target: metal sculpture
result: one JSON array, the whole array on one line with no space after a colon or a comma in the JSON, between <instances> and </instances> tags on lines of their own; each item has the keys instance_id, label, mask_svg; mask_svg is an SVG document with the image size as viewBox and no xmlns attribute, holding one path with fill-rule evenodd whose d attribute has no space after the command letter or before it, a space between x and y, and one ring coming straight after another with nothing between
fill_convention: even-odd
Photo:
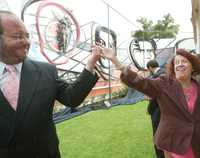
<instances>
[{"instance_id":1,"label":"metal sculpture","mask_svg":"<svg viewBox=\"0 0 200 158\"><path fill-rule=\"evenodd\" d=\"M96 27L95 32L95 44L100 44L106 47L113 48L117 53L116 49L117 45L117 37L114 31L104 26L99 25L99 26ZM102 72L100 73L102 78L106 80L108 80L108 76L111 75L109 72L105 72L109 69L109 65L108 60L102 58L99 60L99 64L97 64L97 71L98 71ZM105 37L105 36L103 37L101 33L106 33L107 39L108 40L104 39ZM111 39L110 37L111 35Z\"/></svg>"},{"instance_id":2,"label":"metal sculpture","mask_svg":"<svg viewBox=\"0 0 200 158\"><path fill-rule=\"evenodd\" d=\"M148 61L148 60L153 59L156 57L156 52L155 54L156 48L157 48L156 43L153 39L149 40L134 39L130 42L129 47L129 52L131 59L134 64L138 69L139 70L144 70L146 69L145 66ZM139 64L139 61L143 61L141 62Z\"/></svg>"},{"instance_id":3,"label":"metal sculpture","mask_svg":"<svg viewBox=\"0 0 200 158\"><path fill-rule=\"evenodd\" d=\"M87 59L91 52L91 46L96 43L97 44L100 40L105 43L105 47L111 47L116 50L116 35L114 31L105 27L101 26L93 21L80 26L71 11L67 9L61 5L54 2L43 0L33 0L27 2L24 6L21 16L25 23L29 21L31 16L36 22L32 24L33 30L32 32L39 50L33 52L41 52L44 59L48 62L56 65L59 71L59 77L64 79L70 82L75 81L80 72L80 68L76 68L80 66L84 67ZM109 86L116 87L115 85L120 86L119 81L113 74L109 72L107 63L106 59L101 59L97 64L95 68L101 78L94 89L91 93L91 96L105 95L109 92L107 90ZM108 36L111 36L111 43L108 44L107 40L101 35L104 33ZM83 28L90 26L90 33L85 33ZM34 11L28 9L31 5L37 10L35 14L31 13ZM108 81L110 75L111 76L112 84L110 86ZM102 88L101 93L97 93L101 90L99 89ZM81 38L82 41L80 41L80 36L85 38Z\"/></svg>"},{"instance_id":4,"label":"metal sculpture","mask_svg":"<svg viewBox=\"0 0 200 158\"><path fill-rule=\"evenodd\" d=\"M175 47L176 49L181 48L183 48L191 50L191 51L195 49L195 42L193 37L188 37L190 38L184 38L179 40L175 43Z\"/></svg>"}]
</instances>

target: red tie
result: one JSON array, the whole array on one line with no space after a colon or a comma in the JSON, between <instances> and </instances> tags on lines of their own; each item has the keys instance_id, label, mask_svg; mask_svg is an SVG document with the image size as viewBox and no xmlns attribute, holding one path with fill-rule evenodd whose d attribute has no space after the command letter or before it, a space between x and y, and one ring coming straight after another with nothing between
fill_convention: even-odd
<instances>
[{"instance_id":1,"label":"red tie","mask_svg":"<svg viewBox=\"0 0 200 158\"><path fill-rule=\"evenodd\" d=\"M5 67L5 71L6 71L4 75L5 75L5 82L4 82L2 87L2 91L7 100L15 111L17 107L18 96L19 86L19 80L16 73L17 73L15 67L11 65L6 65Z\"/></svg>"}]
</instances>

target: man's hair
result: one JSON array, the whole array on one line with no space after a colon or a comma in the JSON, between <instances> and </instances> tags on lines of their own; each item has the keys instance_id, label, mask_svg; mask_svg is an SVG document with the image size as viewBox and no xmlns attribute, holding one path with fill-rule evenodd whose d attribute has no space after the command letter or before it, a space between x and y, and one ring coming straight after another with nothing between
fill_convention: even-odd
<instances>
[{"instance_id":1,"label":"man's hair","mask_svg":"<svg viewBox=\"0 0 200 158\"><path fill-rule=\"evenodd\" d=\"M2 35L4 31L4 29L2 25L2 16L7 14L8 15L15 15L15 14L9 11L1 10L0 11L0 35Z\"/></svg>"},{"instance_id":2,"label":"man's hair","mask_svg":"<svg viewBox=\"0 0 200 158\"><path fill-rule=\"evenodd\" d=\"M151 66L151 68L155 68L159 67L159 65L157 61L153 59L154 60L149 60L147 63L146 67L149 69Z\"/></svg>"}]
</instances>

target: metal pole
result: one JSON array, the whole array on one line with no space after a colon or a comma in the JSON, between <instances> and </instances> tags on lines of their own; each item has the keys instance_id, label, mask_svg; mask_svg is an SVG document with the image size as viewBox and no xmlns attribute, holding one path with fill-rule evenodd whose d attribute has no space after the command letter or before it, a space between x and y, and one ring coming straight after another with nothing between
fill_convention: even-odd
<instances>
[{"instance_id":1,"label":"metal pole","mask_svg":"<svg viewBox=\"0 0 200 158\"><path fill-rule=\"evenodd\" d=\"M111 98L112 100L111 96L112 92L111 85L111 64L110 60L108 60L109 74L109 79L108 77L109 81L109 101L111 107ZM107 22L109 31L108 36L108 48L110 48L110 43L109 45L110 41L110 12L109 14L110 9L108 3L107 6L107 11L108 15L107 13L108 20L107 18L108 21Z\"/></svg>"}]
</instances>

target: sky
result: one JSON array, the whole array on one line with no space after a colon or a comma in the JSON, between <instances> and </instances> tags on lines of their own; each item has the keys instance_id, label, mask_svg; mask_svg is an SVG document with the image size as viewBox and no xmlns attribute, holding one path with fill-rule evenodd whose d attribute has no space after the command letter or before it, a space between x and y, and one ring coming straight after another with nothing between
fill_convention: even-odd
<instances>
[{"instance_id":1,"label":"sky","mask_svg":"<svg viewBox=\"0 0 200 158\"><path fill-rule=\"evenodd\" d=\"M81 37L85 36L89 37L90 33L87 32L91 30L92 24L89 22L93 21L97 23L96 25L100 25L108 27L112 30L117 34L117 40L118 46L126 40L129 39L131 40L131 31L135 31L140 29L140 25L135 21L141 17L145 17L149 20L151 20L155 23L163 18L163 16L169 13L175 19L175 23L180 25L180 29L179 34L181 37L193 37L191 20L192 9L191 4L191 0L51 0L63 5L66 8L74 15L80 26L85 25L84 27L81 27ZM8 3L11 10L20 16L20 12L23 5L27 0L18 0L14 3L13 0L7 0ZM27 12L35 14L37 6L27 9ZM28 20L34 23L35 20L30 20L32 17L27 17ZM0 0L0 4L1 3L6 0ZM48 16L47 14L43 16ZM88 25L84 24L89 23ZM25 21L26 23L29 21Z\"/></svg>"},{"instance_id":2,"label":"sky","mask_svg":"<svg viewBox=\"0 0 200 158\"><path fill-rule=\"evenodd\" d=\"M183 33L192 32L192 27L190 19L191 17L191 0L116 0L59 0L53 0L56 2L60 3L67 8L72 11L76 18L79 23L82 24L86 23L90 21L94 21L100 23L100 24L109 26L117 31L121 32L121 30L126 30L126 31L139 29L140 27L136 21L140 17L144 17L155 22L160 19L166 14L170 13L175 20L176 23L180 25L180 33L185 32ZM13 3L13 0L7 0L12 11L13 11L19 14L22 6L25 0L17 0L18 3ZM131 23L126 20L121 16L117 13L120 13L130 21ZM109 7L109 13L107 12ZM109 25L108 20L110 22Z\"/></svg>"}]
</instances>

